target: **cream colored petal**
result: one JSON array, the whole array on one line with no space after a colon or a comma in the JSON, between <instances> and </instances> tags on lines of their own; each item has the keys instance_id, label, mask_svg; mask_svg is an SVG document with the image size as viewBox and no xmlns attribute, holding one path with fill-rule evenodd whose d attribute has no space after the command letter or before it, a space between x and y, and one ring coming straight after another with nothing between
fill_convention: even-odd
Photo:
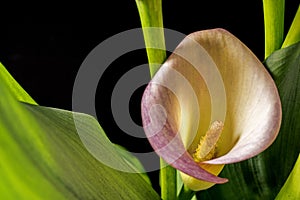
<instances>
[{"instance_id":1,"label":"cream colored petal","mask_svg":"<svg viewBox=\"0 0 300 200\"><path fill-rule=\"evenodd\" d=\"M227 180L215 176L201 168L186 151L191 145L194 146L193 142L194 138L200 139L200 134L204 135L206 131L211 123L211 119L216 120L223 120L225 117L225 104L221 104L221 99L215 98L212 99L209 90L211 90L216 97L221 91L225 99L225 89L223 92L219 89L215 87L215 83L219 83L223 86L220 74L219 79L215 79L215 76L208 76L214 69L217 74L219 73L213 61L203 48L196 41L190 41L198 48L191 54L181 50L180 48L175 51L187 60L184 60L174 54L167 60L153 78L147 87L143 96L142 103L142 112L143 126L148 139L156 152L170 164L176 168L190 175L199 179L217 183L223 183ZM193 62L193 56L196 56L196 65L201 67L195 69L189 62ZM219 109L211 110L212 101ZM222 115L217 116L219 110L223 110ZM205 82L210 82L209 87ZM202 73L206 74L203 79ZM201 64L197 65L198 61Z\"/></svg>"},{"instance_id":2,"label":"cream colored petal","mask_svg":"<svg viewBox=\"0 0 300 200\"><path fill-rule=\"evenodd\" d=\"M227 113L225 122L224 133L221 137L219 148L221 157L205 162L213 164L225 164L237 162L250 158L258 154L267 148L275 139L279 131L281 120L281 104L275 83L263 65L249 49L233 35L222 29L216 29L212 30L202 31L194 33L189 36L201 44L212 58L218 67L223 79L225 87L227 100Z\"/></svg>"},{"instance_id":3,"label":"cream colored petal","mask_svg":"<svg viewBox=\"0 0 300 200\"><path fill-rule=\"evenodd\" d=\"M142 102L142 111L143 125L147 136L154 149L162 157L176 168L187 174L202 180L221 183L226 181L215 179L212 174L217 175L222 168L209 164L216 164L221 165L241 161L256 155L268 147L277 136L281 120L281 105L277 89L272 79L262 64L249 49L231 34L221 28L193 33L182 41L156 74L146 89ZM190 155L194 153L201 138L206 132L213 121L220 121L224 123L223 131L217 144L216 159L206 161L202 163L191 162L191 157L185 153L186 148ZM207 164L205 169L199 168L200 175L196 173L197 166ZM194 182L194 178L186 178L186 184ZM198 184L197 189L207 186ZM208 169L219 169L210 173Z\"/></svg>"},{"instance_id":4,"label":"cream colored petal","mask_svg":"<svg viewBox=\"0 0 300 200\"><path fill-rule=\"evenodd\" d=\"M190 129L185 127L180 131L185 144L189 149L190 153L194 151L199 141L199 139L206 131L210 123L216 120L224 121L225 126L219 142L218 156L227 155L212 161L207 161L207 163L223 164L241 161L256 155L268 147L274 140L277 136L281 120L281 105L277 89L271 77L263 65L249 49L233 35L222 29L209 30L201 31L191 34L182 41L176 49L174 54L170 56L166 63L171 63L170 66L184 76L188 80L197 96L200 114L198 133L196 138L191 131L185 132ZM186 119L190 120L196 118L190 114ZM201 45L196 45L195 41ZM221 75L221 84L219 74ZM193 141L191 146L188 145ZM226 116L224 120L224 113Z\"/></svg>"}]
</instances>

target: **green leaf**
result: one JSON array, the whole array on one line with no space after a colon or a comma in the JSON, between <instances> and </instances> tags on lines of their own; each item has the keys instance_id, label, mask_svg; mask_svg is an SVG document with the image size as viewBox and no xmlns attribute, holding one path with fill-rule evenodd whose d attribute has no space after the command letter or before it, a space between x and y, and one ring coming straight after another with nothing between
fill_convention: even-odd
<instances>
[{"instance_id":1,"label":"green leaf","mask_svg":"<svg viewBox=\"0 0 300 200\"><path fill-rule=\"evenodd\" d=\"M37 105L37 104L29 95L15 80L5 68L2 64L1 62L0 64L0 76L2 79L2 80L7 86L11 92L11 96L12 94L16 100L17 99L19 101L26 102L32 104Z\"/></svg>"},{"instance_id":2,"label":"green leaf","mask_svg":"<svg viewBox=\"0 0 300 200\"><path fill-rule=\"evenodd\" d=\"M115 144L115 146L120 154L127 164L137 171L144 180L150 185L152 185L150 178L148 176L144 167L138 159L138 158L133 155L127 150L122 146Z\"/></svg>"},{"instance_id":3,"label":"green leaf","mask_svg":"<svg viewBox=\"0 0 300 200\"><path fill-rule=\"evenodd\" d=\"M265 161L268 166L276 169L276 173L274 170L270 170L270 180L274 185L274 189L279 190L282 186L288 176L298 157L300 146L300 126L299 122L300 116L300 42L293 45L275 52L266 60L266 65L271 72L274 78L280 94L282 105L282 113L283 111L282 122L280 132L274 144L269 148L264 156Z\"/></svg>"},{"instance_id":4,"label":"green leaf","mask_svg":"<svg viewBox=\"0 0 300 200\"><path fill-rule=\"evenodd\" d=\"M300 153L299 156L295 165L286 182L280 191L281 192L277 195L276 200L284 200L288 199L291 200L295 200L300 199L300 191L299 187L300 173Z\"/></svg>"},{"instance_id":5,"label":"green leaf","mask_svg":"<svg viewBox=\"0 0 300 200\"><path fill-rule=\"evenodd\" d=\"M284 36L284 16L285 4L285 0L263 0L264 23L265 35L265 58L266 58L272 53L276 50L280 49L283 42Z\"/></svg>"},{"instance_id":6,"label":"green leaf","mask_svg":"<svg viewBox=\"0 0 300 200\"><path fill-rule=\"evenodd\" d=\"M0 73L0 89L1 93L0 102L0 131L1 135L0 146L0 175L1 179L0 184L0 199L104 199L159 199L158 195L140 174L123 172L113 169L95 158L91 154L85 147L79 137L78 130L84 135L85 139L90 138L94 139L91 147L97 151L102 155L126 171L134 171L124 158L115 147L108 139L98 123L93 117L83 114L22 103L16 100L22 100L34 103L27 93L16 83L1 64Z\"/></svg>"},{"instance_id":7,"label":"green leaf","mask_svg":"<svg viewBox=\"0 0 300 200\"><path fill-rule=\"evenodd\" d=\"M4 85L5 83L10 93L14 98L15 100L26 103L34 105L38 105L37 104L30 96L17 82L6 69L0 62L0 76L2 79ZM144 174L145 171L140 161L133 155L129 152L123 148L118 148L114 149L116 150L121 154L123 159L128 163L132 163L131 164L133 168L133 165L137 172L141 173L144 173L141 175L145 178L145 180L149 181L149 178L145 172ZM106 137L106 136L103 130L101 129L102 133L103 131L103 136ZM118 146L114 144L113 144L116 148Z\"/></svg>"},{"instance_id":8,"label":"green leaf","mask_svg":"<svg viewBox=\"0 0 300 200\"><path fill-rule=\"evenodd\" d=\"M275 80L281 98L283 114L282 122L280 132L275 142L266 151L251 159L235 164L226 165L220 175L229 179L228 183L221 185L217 185L205 191L198 192L196 195L201 199L228 199L232 200L237 199L274 199L284 184L294 165L298 156L300 147L300 126L299 122L300 116L300 42L289 47L277 51L272 54L265 63Z\"/></svg>"},{"instance_id":9,"label":"green leaf","mask_svg":"<svg viewBox=\"0 0 300 200\"><path fill-rule=\"evenodd\" d=\"M298 8L298 9L291 26L286 37L282 46L282 48L288 47L289 46L295 43L300 41L300 4Z\"/></svg>"},{"instance_id":10,"label":"green leaf","mask_svg":"<svg viewBox=\"0 0 300 200\"><path fill-rule=\"evenodd\" d=\"M0 146L0 156L1 160L0 165L0 175L1 179L0 184L0 199L41 199L45 196L45 199L64 199L66 198L48 178L45 178L52 173L47 169L51 169L55 167L52 158L48 155L49 150L44 146L42 141L43 137L36 137L34 131L40 132L40 129L34 121L32 116L28 115L25 108L10 94L6 84L3 84L3 80L1 76L0 81L0 89L1 93L0 104L0 131L1 135ZM41 170L41 166L47 166L46 170ZM62 183L56 181L59 185Z\"/></svg>"}]
</instances>

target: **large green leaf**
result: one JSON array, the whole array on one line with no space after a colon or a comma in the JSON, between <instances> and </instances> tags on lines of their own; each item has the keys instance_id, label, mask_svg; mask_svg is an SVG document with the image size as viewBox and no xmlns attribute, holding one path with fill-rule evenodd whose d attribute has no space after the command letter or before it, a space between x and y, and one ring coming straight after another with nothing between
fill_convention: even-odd
<instances>
[{"instance_id":1,"label":"large green leaf","mask_svg":"<svg viewBox=\"0 0 300 200\"><path fill-rule=\"evenodd\" d=\"M220 176L228 178L230 182L223 185L217 185L208 190L196 193L199 199L274 199L288 177L296 161L300 148L300 126L299 122L300 116L300 43L275 52L266 60L266 65L273 76L278 87L282 103L283 117L280 132L276 140L269 149L253 158L237 164L226 165Z\"/></svg>"},{"instance_id":2,"label":"large green leaf","mask_svg":"<svg viewBox=\"0 0 300 200\"><path fill-rule=\"evenodd\" d=\"M291 171L300 151L300 126L299 122L300 116L300 42L284 49L275 52L266 60L266 65L271 72L274 78L279 91L282 102L282 107L283 115L280 133L276 141L267 151L263 156L267 165L276 169L277 170L270 170L270 180L274 185L276 191L280 189Z\"/></svg>"},{"instance_id":3,"label":"large green leaf","mask_svg":"<svg viewBox=\"0 0 300 200\"><path fill-rule=\"evenodd\" d=\"M119 164L125 171L133 171L133 169L106 136L98 123L93 117L83 114L56 109L43 107L25 103L21 103L19 100L35 103L30 97L13 79L5 69L1 65L0 72L0 132L1 136L0 143L0 199L104 199L159 199L159 197L149 184L145 181L141 175L136 173L126 173L110 168L92 156L84 146L77 133L79 131L87 138L94 138L93 143L89 144L95 149L114 163ZM76 119L76 127L73 120Z\"/></svg>"}]
</instances>

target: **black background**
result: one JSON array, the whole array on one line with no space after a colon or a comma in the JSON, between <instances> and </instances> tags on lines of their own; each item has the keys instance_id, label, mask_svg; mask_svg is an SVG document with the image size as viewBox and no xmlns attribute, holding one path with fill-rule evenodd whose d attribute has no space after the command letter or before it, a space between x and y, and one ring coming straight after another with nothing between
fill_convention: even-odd
<instances>
[{"instance_id":1,"label":"black background","mask_svg":"<svg viewBox=\"0 0 300 200\"><path fill-rule=\"evenodd\" d=\"M102 1L99 6L89 5L82 5L81 10L74 10L69 7L63 8L57 5L52 5L55 9L46 10L48 5L43 5L42 8L31 11L23 12L19 15L11 14L15 20L5 24L1 24L0 39L0 60L13 76L23 87L40 105L72 110L72 90L77 71L85 58L91 50L104 40L113 35L126 30L140 27L139 17L135 2L131 0L123 0L121 1ZM163 0L163 7L164 27L188 34L195 31L219 27L227 29L247 45L257 56L262 61L264 57L264 32L262 0L226 1L185 1ZM145 51L139 50L124 55L111 64L99 82L96 98L97 114L101 113L100 123L112 141L122 145L134 152L145 152L152 151L147 141L131 137L122 132L114 122L110 109L110 99L113 88L118 79L130 69L138 65L147 63ZM139 105L143 87L133 94L129 107L132 119L140 124L140 110ZM286 32L290 25L297 9L299 1L286 1ZM158 190L158 172L150 172L151 177L154 182L154 188Z\"/></svg>"}]
</instances>

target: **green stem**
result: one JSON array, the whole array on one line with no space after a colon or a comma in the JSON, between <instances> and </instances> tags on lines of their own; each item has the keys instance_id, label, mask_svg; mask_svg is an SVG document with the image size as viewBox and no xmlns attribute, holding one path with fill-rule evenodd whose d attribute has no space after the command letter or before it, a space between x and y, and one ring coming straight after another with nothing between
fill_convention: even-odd
<instances>
[{"instance_id":1,"label":"green stem","mask_svg":"<svg viewBox=\"0 0 300 200\"><path fill-rule=\"evenodd\" d=\"M263 0L264 21L265 37L265 58L266 58L272 53L276 50L280 49L282 45L284 37L284 16L285 4L285 0Z\"/></svg>"},{"instance_id":2,"label":"green stem","mask_svg":"<svg viewBox=\"0 0 300 200\"><path fill-rule=\"evenodd\" d=\"M195 191L190 190L189 188L184 185L183 186L178 197L178 200L188 200L192 199L195 194Z\"/></svg>"},{"instance_id":3,"label":"green stem","mask_svg":"<svg viewBox=\"0 0 300 200\"><path fill-rule=\"evenodd\" d=\"M145 43L148 59L151 78L156 73L160 66L166 59L165 41L164 34L162 12L162 0L136 0L136 2L139 13L142 26ZM167 165L163 159L160 159L160 178L161 192L161 196L163 200L172 200L176 199L176 193L177 189L176 186L177 182L176 177L177 179L176 169L172 168L173 167Z\"/></svg>"},{"instance_id":4,"label":"green stem","mask_svg":"<svg viewBox=\"0 0 300 200\"><path fill-rule=\"evenodd\" d=\"M161 158L160 159L160 178L161 194L161 198L164 200L172 200L176 199L177 194L177 182L176 180L177 176L176 169L175 169L169 165Z\"/></svg>"},{"instance_id":5,"label":"green stem","mask_svg":"<svg viewBox=\"0 0 300 200\"><path fill-rule=\"evenodd\" d=\"M162 8L162 4L161 0L136 0L136 2L138 9L143 30L144 37L146 48L148 59L151 77L153 77L157 70L159 69L160 65L157 65L164 62L166 58L165 43L163 25Z\"/></svg>"},{"instance_id":6,"label":"green stem","mask_svg":"<svg viewBox=\"0 0 300 200\"><path fill-rule=\"evenodd\" d=\"M284 48L296 43L300 41L300 4L298 8L298 9L291 26L286 37L284 42L282 46L282 48Z\"/></svg>"}]
</instances>

